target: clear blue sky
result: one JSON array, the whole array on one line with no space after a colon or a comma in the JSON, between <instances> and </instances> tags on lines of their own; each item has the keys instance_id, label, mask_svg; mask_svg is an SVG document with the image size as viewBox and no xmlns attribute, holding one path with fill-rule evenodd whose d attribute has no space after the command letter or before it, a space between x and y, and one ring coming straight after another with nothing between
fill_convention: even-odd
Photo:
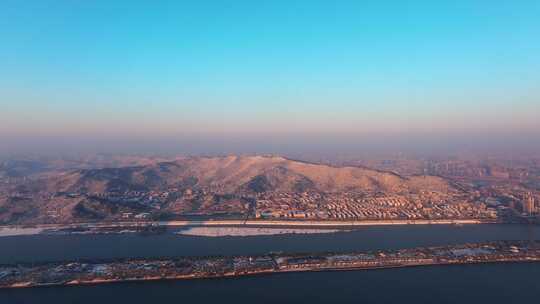
<instances>
[{"instance_id":1,"label":"clear blue sky","mask_svg":"<svg viewBox=\"0 0 540 304\"><path fill-rule=\"evenodd\" d=\"M204 134L238 135L243 134L433 134L499 132L534 132L540 128L540 1L198 1L31 1L3 0L0 6L0 136L98 136L102 134L121 136L166 136Z\"/></svg>"}]
</instances>

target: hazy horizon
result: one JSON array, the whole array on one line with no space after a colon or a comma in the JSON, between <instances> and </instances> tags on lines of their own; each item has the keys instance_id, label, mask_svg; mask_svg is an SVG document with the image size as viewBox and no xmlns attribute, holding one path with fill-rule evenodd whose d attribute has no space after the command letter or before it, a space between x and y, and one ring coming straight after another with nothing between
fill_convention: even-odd
<instances>
[{"instance_id":1,"label":"hazy horizon","mask_svg":"<svg viewBox=\"0 0 540 304\"><path fill-rule=\"evenodd\" d=\"M234 153L326 154L396 152L427 153L453 153L457 151L530 153L540 151L540 86L540 4L536 1L504 2L474 1L453 1L449 3L401 2L309 1L274 1L267 3L240 1L225 3L209 1L166 3L158 7L150 3L95 1L4 1L0 5L0 155L37 153L56 154L65 152L199 154Z\"/></svg>"},{"instance_id":2,"label":"hazy horizon","mask_svg":"<svg viewBox=\"0 0 540 304\"><path fill-rule=\"evenodd\" d=\"M187 136L147 138L134 136L129 138L101 137L70 138L56 137L16 138L4 139L5 145L0 154L0 158L23 156L50 157L59 157L102 154L117 155L164 156L188 155L211 156L234 154L271 154L297 158L324 159L333 159L390 158L399 156L410 157L441 157L460 156L493 157L540 157L540 143L530 139L535 136L529 134L513 135L505 134L488 137L484 135L468 136L444 136L438 135L402 136L394 134L381 136L327 135L312 134L303 136L297 135L289 135L283 136L271 135L251 137L241 136Z\"/></svg>"}]
</instances>

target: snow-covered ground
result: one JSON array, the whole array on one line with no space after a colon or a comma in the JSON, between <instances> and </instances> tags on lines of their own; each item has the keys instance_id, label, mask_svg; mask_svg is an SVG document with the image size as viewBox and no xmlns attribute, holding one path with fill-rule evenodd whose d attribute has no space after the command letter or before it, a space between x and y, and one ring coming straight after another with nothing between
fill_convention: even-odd
<instances>
[{"instance_id":1,"label":"snow-covered ground","mask_svg":"<svg viewBox=\"0 0 540 304\"><path fill-rule=\"evenodd\" d=\"M191 227L180 230L174 233L181 235L202 236L212 237L235 236L247 236L270 235L293 234L310 234L333 233L343 230L333 229L311 229L289 228L267 228L245 227Z\"/></svg>"},{"instance_id":2,"label":"snow-covered ground","mask_svg":"<svg viewBox=\"0 0 540 304\"><path fill-rule=\"evenodd\" d=\"M177 231L174 233L182 235L214 237L233 236L250 236L271 235L294 234L310 234L333 233L344 230L332 229L316 229L294 228L268 228L246 227L189 227ZM76 231L64 231L48 228L20 228L0 227L0 237L46 234L88 234L103 233L98 230ZM137 231L126 229L107 233L115 233L119 234L126 233L136 233Z\"/></svg>"},{"instance_id":3,"label":"snow-covered ground","mask_svg":"<svg viewBox=\"0 0 540 304\"><path fill-rule=\"evenodd\" d=\"M45 230L42 228L0 228L0 237L11 236L32 235L39 234L43 232Z\"/></svg>"}]
</instances>

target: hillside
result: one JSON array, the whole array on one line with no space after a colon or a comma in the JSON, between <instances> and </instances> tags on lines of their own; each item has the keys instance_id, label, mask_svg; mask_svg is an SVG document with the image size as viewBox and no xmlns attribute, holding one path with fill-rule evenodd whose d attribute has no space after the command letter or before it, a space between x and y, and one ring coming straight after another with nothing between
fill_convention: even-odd
<instances>
[{"instance_id":1,"label":"hillside","mask_svg":"<svg viewBox=\"0 0 540 304\"><path fill-rule=\"evenodd\" d=\"M437 177L422 177L404 178L392 173L354 167L334 167L291 160L282 157L268 156L229 156L209 158L199 157L186 158L144 166L80 170L55 177L48 181L48 189L66 192L83 192L96 193L116 191L158 189L175 186L184 187L194 187L214 189L221 193L231 193L242 190L255 192L274 191L288 192L314 190L324 192L334 192L355 190L391 192L405 190L426 190L447 191L450 185L444 180Z\"/></svg>"},{"instance_id":2,"label":"hillside","mask_svg":"<svg viewBox=\"0 0 540 304\"><path fill-rule=\"evenodd\" d=\"M275 156L229 156L225 157L186 157L166 161L148 162L134 166L81 169L66 171L51 171L41 177L24 182L7 191L16 195L0 197L0 223L55 222L117 219L126 213L150 213L157 218L181 215L198 215L210 216L227 214L233 216L254 216L257 198L262 196L296 197L289 201L290 208L312 208L316 205L323 206L329 203L328 196L341 200L351 193L382 193L389 195L435 191L441 193L457 192L444 179L432 176L402 177L393 173L357 167L337 167L292 160ZM305 193L309 193L311 204L301 197ZM273 204L282 205L278 199Z\"/></svg>"}]
</instances>

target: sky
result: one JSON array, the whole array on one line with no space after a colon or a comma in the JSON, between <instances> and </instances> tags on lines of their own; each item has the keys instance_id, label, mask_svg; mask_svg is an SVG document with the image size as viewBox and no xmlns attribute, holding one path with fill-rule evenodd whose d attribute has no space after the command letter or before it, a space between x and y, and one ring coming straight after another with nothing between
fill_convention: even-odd
<instances>
[{"instance_id":1,"label":"sky","mask_svg":"<svg viewBox=\"0 0 540 304\"><path fill-rule=\"evenodd\" d=\"M392 150L437 148L540 149L540 105L540 1L315 1L205 1L90 1L0 0L0 154L75 149L149 151L155 148L175 152L279 152L295 147L296 151L334 147L336 151L351 149L358 151L378 145Z\"/></svg>"}]
</instances>

